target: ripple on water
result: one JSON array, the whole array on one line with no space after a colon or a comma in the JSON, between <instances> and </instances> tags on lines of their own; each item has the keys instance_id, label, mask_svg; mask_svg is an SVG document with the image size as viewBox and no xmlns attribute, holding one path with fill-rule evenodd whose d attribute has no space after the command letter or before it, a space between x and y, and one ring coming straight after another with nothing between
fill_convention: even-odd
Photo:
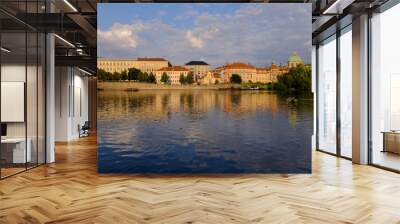
<instances>
[{"instance_id":1,"label":"ripple on water","mask_svg":"<svg viewBox=\"0 0 400 224\"><path fill-rule=\"evenodd\" d=\"M303 105L301 100L298 106L288 106L284 99L273 93L258 92L260 93L220 91L163 91L115 92L101 91L98 96L98 168L100 172L131 173L267 173L272 172L295 173L306 173L311 171L311 137L313 125L313 106L308 100Z\"/></svg>"}]
</instances>

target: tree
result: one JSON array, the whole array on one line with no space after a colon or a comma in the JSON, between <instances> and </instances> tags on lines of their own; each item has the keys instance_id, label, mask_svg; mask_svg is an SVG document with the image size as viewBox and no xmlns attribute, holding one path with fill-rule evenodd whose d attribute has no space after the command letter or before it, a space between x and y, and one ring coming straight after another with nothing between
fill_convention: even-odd
<instances>
[{"instance_id":1,"label":"tree","mask_svg":"<svg viewBox=\"0 0 400 224\"><path fill-rule=\"evenodd\" d=\"M232 74L231 78L230 76L230 81L231 83L240 84L242 81L242 79L240 75L236 74Z\"/></svg>"},{"instance_id":2,"label":"tree","mask_svg":"<svg viewBox=\"0 0 400 224\"><path fill-rule=\"evenodd\" d=\"M183 85L187 83L187 81L184 75L181 73L180 75L179 82Z\"/></svg>"},{"instance_id":3,"label":"tree","mask_svg":"<svg viewBox=\"0 0 400 224\"><path fill-rule=\"evenodd\" d=\"M147 82L148 80L148 74L146 73L140 72L138 77L138 81L141 82Z\"/></svg>"},{"instance_id":4,"label":"tree","mask_svg":"<svg viewBox=\"0 0 400 224\"><path fill-rule=\"evenodd\" d=\"M102 81L104 81L115 80L114 74L113 74L102 69L98 69L97 71L98 79ZM118 78L118 75L117 76Z\"/></svg>"},{"instance_id":5,"label":"tree","mask_svg":"<svg viewBox=\"0 0 400 224\"><path fill-rule=\"evenodd\" d=\"M166 74L168 73L164 72L161 77L161 81L160 79L161 82L166 84L170 82L170 77Z\"/></svg>"},{"instance_id":6,"label":"tree","mask_svg":"<svg viewBox=\"0 0 400 224\"><path fill-rule=\"evenodd\" d=\"M128 80L138 80L138 77L141 72L139 69L133 68L129 68L128 71Z\"/></svg>"},{"instance_id":7,"label":"tree","mask_svg":"<svg viewBox=\"0 0 400 224\"><path fill-rule=\"evenodd\" d=\"M281 91L288 92L298 92L311 93L311 67L307 66L301 64L296 67L292 68L288 71L288 73L278 76L278 79L276 84L274 84L274 89Z\"/></svg>"},{"instance_id":8,"label":"tree","mask_svg":"<svg viewBox=\"0 0 400 224\"><path fill-rule=\"evenodd\" d=\"M121 80L128 80L128 75L126 70L125 70L121 72Z\"/></svg>"},{"instance_id":9,"label":"tree","mask_svg":"<svg viewBox=\"0 0 400 224\"><path fill-rule=\"evenodd\" d=\"M105 70L99 68L97 71L97 76L99 80L103 81L108 80L109 76Z\"/></svg>"},{"instance_id":10,"label":"tree","mask_svg":"<svg viewBox=\"0 0 400 224\"><path fill-rule=\"evenodd\" d=\"M117 81L121 80L121 73L117 72L114 72L112 75L112 80L117 80Z\"/></svg>"},{"instance_id":11,"label":"tree","mask_svg":"<svg viewBox=\"0 0 400 224\"><path fill-rule=\"evenodd\" d=\"M192 71L190 71L187 76L186 79L186 83L189 84L193 84L195 80L194 81L194 76Z\"/></svg>"},{"instance_id":12,"label":"tree","mask_svg":"<svg viewBox=\"0 0 400 224\"><path fill-rule=\"evenodd\" d=\"M156 83L156 78L154 74L153 73L149 73L151 74L148 76L148 78L147 82L152 83Z\"/></svg>"}]
</instances>

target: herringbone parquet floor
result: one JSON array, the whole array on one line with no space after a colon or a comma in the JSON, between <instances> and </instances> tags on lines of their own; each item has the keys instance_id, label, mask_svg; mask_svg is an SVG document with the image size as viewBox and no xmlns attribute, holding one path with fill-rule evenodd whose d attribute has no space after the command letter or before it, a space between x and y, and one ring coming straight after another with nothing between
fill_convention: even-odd
<instances>
[{"instance_id":1,"label":"herringbone parquet floor","mask_svg":"<svg viewBox=\"0 0 400 224\"><path fill-rule=\"evenodd\" d=\"M373 224L400 223L400 175L368 166L351 165L351 162L318 152L313 152L313 175L223 175L201 176L168 176L100 175L96 173L96 139L92 137L80 141L57 145L57 163L40 167L10 178L0 181L0 223L119 223L211 223L215 224L226 223L369 223Z\"/></svg>"}]
</instances>

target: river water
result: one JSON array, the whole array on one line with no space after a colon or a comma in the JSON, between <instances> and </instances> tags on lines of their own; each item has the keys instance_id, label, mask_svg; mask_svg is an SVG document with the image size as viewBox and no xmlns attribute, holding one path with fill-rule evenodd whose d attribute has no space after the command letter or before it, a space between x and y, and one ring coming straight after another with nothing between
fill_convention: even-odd
<instances>
[{"instance_id":1,"label":"river water","mask_svg":"<svg viewBox=\"0 0 400 224\"><path fill-rule=\"evenodd\" d=\"M301 99L295 104L287 104L286 98L275 93L264 91L229 91L207 90L145 90L136 92L114 91L98 91L98 171L102 173L307 173L311 172L311 139L313 124L313 102L309 99Z\"/></svg>"}]
</instances>

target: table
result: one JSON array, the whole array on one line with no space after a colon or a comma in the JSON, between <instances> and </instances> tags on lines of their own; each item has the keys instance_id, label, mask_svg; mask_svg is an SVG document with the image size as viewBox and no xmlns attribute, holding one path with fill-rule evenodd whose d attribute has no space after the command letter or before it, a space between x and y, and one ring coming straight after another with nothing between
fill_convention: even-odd
<instances>
[{"instance_id":1,"label":"table","mask_svg":"<svg viewBox=\"0 0 400 224\"><path fill-rule=\"evenodd\" d=\"M7 162L17 164L22 163L31 162L31 143L32 145L31 139L19 138L4 138L6 139L1 139L2 151L2 156L4 159L3 154L5 153L6 155L8 151L9 152L13 155L12 156L10 155L8 159L6 157L6 160L12 160ZM27 146L25 151L25 145L27 141Z\"/></svg>"},{"instance_id":2,"label":"table","mask_svg":"<svg viewBox=\"0 0 400 224\"><path fill-rule=\"evenodd\" d=\"M381 152L390 152L398 154L400 154L400 131L384 131L380 133L383 133L383 151Z\"/></svg>"}]
</instances>

